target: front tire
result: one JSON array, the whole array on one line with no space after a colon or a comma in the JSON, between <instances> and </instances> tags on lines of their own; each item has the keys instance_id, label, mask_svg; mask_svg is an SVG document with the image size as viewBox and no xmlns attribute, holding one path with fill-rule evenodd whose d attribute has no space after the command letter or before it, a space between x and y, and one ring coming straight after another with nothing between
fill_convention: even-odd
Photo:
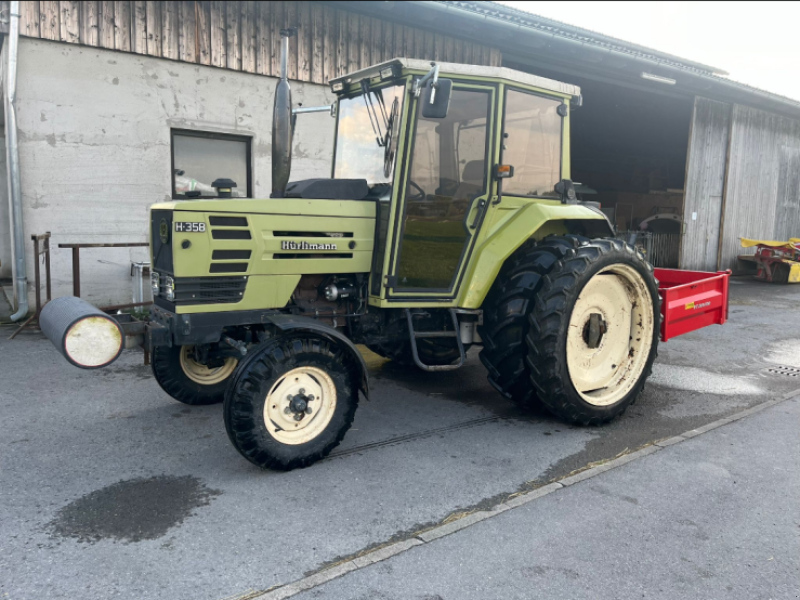
<instances>
[{"instance_id":1,"label":"front tire","mask_svg":"<svg viewBox=\"0 0 800 600\"><path fill-rule=\"evenodd\" d=\"M209 368L193 359L193 346L154 347L151 359L151 366L153 374L160 387L175 400L188 405L208 405L222 402L225 391L238 362L236 358L227 358L223 366L216 368Z\"/></svg>"},{"instance_id":2,"label":"front tire","mask_svg":"<svg viewBox=\"0 0 800 600\"><path fill-rule=\"evenodd\" d=\"M340 443L353 421L358 402L358 368L351 354L328 340L310 335L299 334L277 338L250 350L247 357L239 367L226 394L223 410L227 433L234 446L247 460L264 469L288 470L306 467L323 458Z\"/></svg>"},{"instance_id":3,"label":"front tire","mask_svg":"<svg viewBox=\"0 0 800 600\"><path fill-rule=\"evenodd\" d=\"M559 261L545 278L536 305L529 315L528 350L527 365L539 400L552 412L568 422L583 425L598 425L609 421L620 415L636 400L652 370L659 339L660 301L652 267L639 252L619 240L601 239L584 243Z\"/></svg>"}]
</instances>

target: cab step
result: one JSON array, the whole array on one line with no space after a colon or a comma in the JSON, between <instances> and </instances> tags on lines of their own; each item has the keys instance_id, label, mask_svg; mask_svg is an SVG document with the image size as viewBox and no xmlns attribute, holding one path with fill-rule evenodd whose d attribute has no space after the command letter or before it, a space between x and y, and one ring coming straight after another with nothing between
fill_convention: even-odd
<instances>
[{"instance_id":1,"label":"cab step","mask_svg":"<svg viewBox=\"0 0 800 600\"><path fill-rule=\"evenodd\" d=\"M405 309L406 318L407 318L412 355L414 362L420 369L430 372L448 371L455 370L463 366L466 360L466 353L459 332L460 332L457 314L455 309L451 308L447 310L450 314L453 322L453 331L417 332L414 328L413 319L415 315L421 315L424 313L412 313L410 309ZM417 345L417 339L422 338L445 338L450 337L455 338L460 356L458 363L450 365L426 365L420 360Z\"/></svg>"}]
</instances>

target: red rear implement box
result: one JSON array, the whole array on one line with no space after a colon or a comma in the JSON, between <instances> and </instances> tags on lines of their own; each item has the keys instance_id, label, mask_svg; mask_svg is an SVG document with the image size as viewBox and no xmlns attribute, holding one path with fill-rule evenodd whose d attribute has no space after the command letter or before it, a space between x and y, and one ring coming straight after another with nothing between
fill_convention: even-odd
<instances>
[{"instance_id":1,"label":"red rear implement box","mask_svg":"<svg viewBox=\"0 0 800 600\"><path fill-rule=\"evenodd\" d=\"M659 283L659 290L662 300L661 340L665 342L674 337L714 324L725 324L728 313L728 290L730 270L716 273L655 268L655 276Z\"/></svg>"}]
</instances>

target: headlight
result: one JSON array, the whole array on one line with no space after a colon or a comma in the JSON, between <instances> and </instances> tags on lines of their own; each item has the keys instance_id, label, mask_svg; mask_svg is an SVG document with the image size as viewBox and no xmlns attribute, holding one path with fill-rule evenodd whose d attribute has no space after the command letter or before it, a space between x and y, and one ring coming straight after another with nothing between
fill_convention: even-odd
<instances>
[{"instance_id":1,"label":"headlight","mask_svg":"<svg viewBox=\"0 0 800 600\"><path fill-rule=\"evenodd\" d=\"M174 285L174 281L172 277L166 275L165 280L165 298L170 301L174 301L175 296Z\"/></svg>"},{"instance_id":2,"label":"headlight","mask_svg":"<svg viewBox=\"0 0 800 600\"><path fill-rule=\"evenodd\" d=\"M152 294L154 298L158 296L159 292L160 284L160 274L156 272L151 272L150 278Z\"/></svg>"}]
</instances>

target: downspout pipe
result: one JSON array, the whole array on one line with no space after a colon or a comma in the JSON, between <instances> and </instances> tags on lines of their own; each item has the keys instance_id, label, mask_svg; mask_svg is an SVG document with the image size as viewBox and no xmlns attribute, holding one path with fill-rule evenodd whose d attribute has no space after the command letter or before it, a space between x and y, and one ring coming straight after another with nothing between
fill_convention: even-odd
<instances>
[{"instance_id":1,"label":"downspout pipe","mask_svg":"<svg viewBox=\"0 0 800 600\"><path fill-rule=\"evenodd\" d=\"M24 230L21 193L17 128L16 105L20 2L13 0L10 4L9 25L9 33L7 39L7 59L5 85L5 109L6 153L8 172L8 187L14 262L15 289L17 301L16 312L9 317L14 321L19 321L27 315L29 309L27 287L27 270L24 237Z\"/></svg>"}]
</instances>

